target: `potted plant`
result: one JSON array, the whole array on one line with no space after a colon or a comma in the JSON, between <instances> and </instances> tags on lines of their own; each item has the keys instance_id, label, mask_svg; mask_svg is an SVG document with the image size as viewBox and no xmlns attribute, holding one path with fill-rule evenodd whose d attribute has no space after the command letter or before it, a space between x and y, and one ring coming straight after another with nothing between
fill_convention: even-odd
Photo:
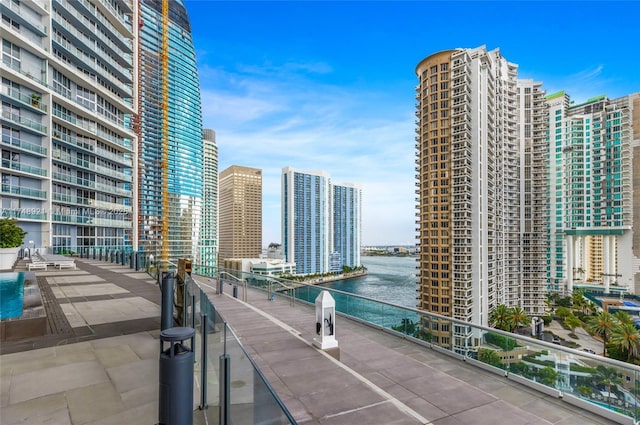
<instances>
[{"instance_id":1,"label":"potted plant","mask_svg":"<svg viewBox=\"0 0 640 425\"><path fill-rule=\"evenodd\" d=\"M25 235L28 233L18 226L16 219L8 218L0 219L0 270L8 270L12 269L17 260L19 249L23 244Z\"/></svg>"},{"instance_id":2,"label":"potted plant","mask_svg":"<svg viewBox=\"0 0 640 425\"><path fill-rule=\"evenodd\" d=\"M32 105L38 107L39 105L39 101L41 100L41 96L35 93L34 92L31 96L31 99Z\"/></svg>"}]
</instances>

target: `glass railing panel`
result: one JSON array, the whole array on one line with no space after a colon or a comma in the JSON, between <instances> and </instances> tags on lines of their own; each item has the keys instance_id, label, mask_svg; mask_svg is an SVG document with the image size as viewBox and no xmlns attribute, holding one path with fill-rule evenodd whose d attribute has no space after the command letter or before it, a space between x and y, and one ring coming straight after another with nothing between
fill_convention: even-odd
<instances>
[{"instance_id":1,"label":"glass railing panel","mask_svg":"<svg viewBox=\"0 0 640 425\"><path fill-rule=\"evenodd\" d=\"M636 365L627 363L569 348L550 341L536 339L528 336L525 328L516 329L513 333L473 324L407 307L392 304L328 288L268 277L230 271L219 270L227 284L224 291L229 293L232 285L247 282L248 286L260 289L268 296L289 297L293 286L296 301L313 304L318 294L324 290L328 291L336 302L336 311L350 317L392 330L450 352L454 355L467 358L471 362L484 363L487 367L525 384L574 404L586 403L637 421L640 413L640 368Z\"/></svg>"},{"instance_id":2,"label":"glass railing panel","mask_svg":"<svg viewBox=\"0 0 640 425\"><path fill-rule=\"evenodd\" d=\"M220 387L219 388L220 364L220 356L224 354L225 340L225 325L222 319L217 313L204 292L201 292L200 301L202 308L202 312L207 314L207 334L206 365L206 376L202 380L201 385L206 388L205 400L200 399L200 407L205 407L204 411L208 422L214 424L218 423L219 417ZM202 363L198 366L202 369Z\"/></svg>"},{"instance_id":3,"label":"glass railing panel","mask_svg":"<svg viewBox=\"0 0 640 425\"><path fill-rule=\"evenodd\" d=\"M230 423L247 424L260 424L267 423L276 425L296 423L288 412L262 374L246 352L231 328L227 327L226 353L230 359L231 368L230 375Z\"/></svg>"}]
</instances>

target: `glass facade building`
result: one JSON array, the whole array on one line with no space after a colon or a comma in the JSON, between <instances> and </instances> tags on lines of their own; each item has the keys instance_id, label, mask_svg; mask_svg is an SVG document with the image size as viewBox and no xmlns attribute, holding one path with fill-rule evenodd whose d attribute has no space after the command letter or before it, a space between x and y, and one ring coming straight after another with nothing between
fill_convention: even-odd
<instances>
[{"instance_id":1,"label":"glass facade building","mask_svg":"<svg viewBox=\"0 0 640 425\"><path fill-rule=\"evenodd\" d=\"M189 20L183 1L175 0L167 2L169 16L166 30L163 22L162 1L140 0L139 41L139 77L138 155L138 232L140 250L171 261L181 258L197 259L200 244L203 185L203 138L201 104L199 82Z\"/></svg>"},{"instance_id":2,"label":"glass facade building","mask_svg":"<svg viewBox=\"0 0 640 425\"><path fill-rule=\"evenodd\" d=\"M341 184L332 184L332 202L333 252L338 257L335 263L339 272L344 265L353 268L361 266L361 209L362 187L357 184L343 183ZM332 271L335 267L332 264Z\"/></svg>"},{"instance_id":3,"label":"glass facade building","mask_svg":"<svg viewBox=\"0 0 640 425\"><path fill-rule=\"evenodd\" d=\"M199 257L196 262L202 266L213 267L217 266L218 232L218 149L215 137L215 131L211 129L203 129L204 168L202 221Z\"/></svg>"},{"instance_id":4,"label":"glass facade building","mask_svg":"<svg viewBox=\"0 0 640 425\"><path fill-rule=\"evenodd\" d=\"M329 174L323 171L300 171L287 166L282 173L282 236L286 261L296 263L296 274L308 274L336 272L342 271L343 266L356 267L360 266L361 236L361 206L362 190L360 185L350 183L332 184Z\"/></svg>"},{"instance_id":5,"label":"glass facade building","mask_svg":"<svg viewBox=\"0 0 640 425\"><path fill-rule=\"evenodd\" d=\"M2 79L2 162L1 166L2 194L2 217L14 217L27 233L26 239L28 248L52 248L59 251L95 247L131 247L134 243L133 203L134 159L136 138L132 126L136 103L134 43L136 31L136 10L131 1L121 0L91 2L54 0L49 2L1 1Z\"/></svg>"},{"instance_id":6,"label":"glass facade building","mask_svg":"<svg viewBox=\"0 0 640 425\"><path fill-rule=\"evenodd\" d=\"M331 246L330 176L325 172L320 171L306 172L287 167L282 170L282 235L286 262L296 262L296 274L303 274L326 273L330 271L329 262Z\"/></svg>"},{"instance_id":7,"label":"glass facade building","mask_svg":"<svg viewBox=\"0 0 640 425\"><path fill-rule=\"evenodd\" d=\"M607 294L613 289L635 292L635 277L638 261L633 251L633 155L632 148L633 132L631 121L633 106L629 96L612 101L603 95L592 98L581 104L572 103L568 95L563 91L548 96L549 144L551 148L549 159L549 289L554 292L571 293L574 287L599 286Z\"/></svg>"}]
</instances>

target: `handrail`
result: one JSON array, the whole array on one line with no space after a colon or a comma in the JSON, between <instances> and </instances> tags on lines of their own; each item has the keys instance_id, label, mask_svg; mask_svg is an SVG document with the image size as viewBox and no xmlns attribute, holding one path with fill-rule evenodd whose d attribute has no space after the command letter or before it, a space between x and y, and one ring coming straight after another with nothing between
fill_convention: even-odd
<instances>
[{"instance_id":1,"label":"handrail","mask_svg":"<svg viewBox=\"0 0 640 425\"><path fill-rule=\"evenodd\" d=\"M636 408L640 406L640 397L633 395L633 388L629 389L629 385L640 382L640 366L597 355L534 338L460 320L347 292L296 281L299 301L305 288L309 291L303 302L312 304L311 294L321 290L326 290L336 295L336 313L355 320L401 336L479 367L494 371L543 392L549 392L571 403L573 399L583 408L622 423L629 419L636 420L640 411L636 412ZM579 393L575 379L583 375L596 379L596 366L608 369L612 369L623 378L627 376L627 385L621 384L617 389L625 395L625 399L615 403L610 400L599 403L593 394L589 397ZM487 350L495 351L503 356L515 355L512 350L514 345L520 346L524 352L533 357L549 357L557 376L553 382L546 382L537 377L522 372L518 366L505 358L501 358L496 365L481 357ZM448 326L451 342L447 343L432 339L433 335L428 328L433 323L444 324ZM248 274L256 280L257 289L265 290L265 286L259 286L260 281L271 280L270 284L279 280L277 278ZM462 335L463 343L456 348L453 342L455 335L453 331L457 327ZM574 364L579 368L581 364L588 371L562 370ZM491 335L503 338L500 344L488 342ZM520 360L520 363L536 368L529 360ZM391 319L395 326L379 323ZM470 346L468 338L479 339ZM400 318L405 326L398 329ZM415 319L418 323L409 323Z\"/></svg>"},{"instance_id":2,"label":"handrail","mask_svg":"<svg viewBox=\"0 0 640 425\"><path fill-rule=\"evenodd\" d=\"M241 279L232 274L228 272L222 271L223 272L219 272L218 276L219 276L220 283L221 285L225 284L223 282L222 275L233 278L235 280L243 284L243 292L242 299L245 303L247 300L247 283L246 279Z\"/></svg>"},{"instance_id":3,"label":"handrail","mask_svg":"<svg viewBox=\"0 0 640 425\"><path fill-rule=\"evenodd\" d=\"M290 293L290 304L293 308L295 305L295 288L293 285L289 286L282 282L275 279L267 278L266 279L264 279L268 281L268 295L269 299L276 293L273 289L272 283L275 283L281 286L286 290L292 291Z\"/></svg>"},{"instance_id":4,"label":"handrail","mask_svg":"<svg viewBox=\"0 0 640 425\"><path fill-rule=\"evenodd\" d=\"M276 284L291 290L295 298L296 292L308 288L313 288L318 291L325 290L343 296L363 301L362 305L356 304L357 308L371 309L371 304L394 320L416 316L421 320L416 324L423 330L433 323L448 325L449 333L453 333L455 327L459 327L459 332L479 338L479 342L469 346L464 343L465 350L454 349L452 344L424 338L409 330L406 325L403 331L396 326L381 325L347 311L340 311L340 299L336 299L336 313L396 334L430 348L435 349L477 367L493 371L545 393L552 394L562 400L621 423L626 423L630 420L636 421L640 404L640 399L629 386L640 382L640 366L592 354L523 335L515 334L486 326L473 324L465 321L347 292L301 282L295 282L296 287L289 281L268 276L243 273L242 275L255 277L257 281L268 282L269 289L259 285L256 289L269 290L269 295L274 294L272 285ZM627 376L631 383L615 385L611 387L624 395L624 398L612 404L611 398L600 402L592 395L580 395L574 380L583 377L597 380L597 372L601 367L611 370L622 377ZM542 380L538 377L528 375L516 366L521 363L532 369L539 370L549 363L557 375L552 381ZM500 353L506 358L499 358L497 364L481 358L487 352ZM218 270L209 276L202 274L203 277L218 277L222 275L229 275L239 282L243 280L227 272ZM514 364L505 359L512 355L524 355L525 358ZM247 354L247 357L255 367L253 360ZM503 339L496 342L496 336ZM312 304L309 299L303 302ZM413 315L408 316L402 312Z\"/></svg>"}]
</instances>

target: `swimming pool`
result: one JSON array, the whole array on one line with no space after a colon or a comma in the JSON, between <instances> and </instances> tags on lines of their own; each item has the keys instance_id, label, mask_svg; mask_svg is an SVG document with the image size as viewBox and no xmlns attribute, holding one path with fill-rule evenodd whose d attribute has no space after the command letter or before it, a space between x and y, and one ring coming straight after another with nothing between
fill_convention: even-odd
<instances>
[{"instance_id":1,"label":"swimming pool","mask_svg":"<svg viewBox=\"0 0 640 425\"><path fill-rule=\"evenodd\" d=\"M23 272L13 272L11 273L0 273L0 320L18 318L22 316L23 312L24 286L25 277Z\"/></svg>"}]
</instances>

